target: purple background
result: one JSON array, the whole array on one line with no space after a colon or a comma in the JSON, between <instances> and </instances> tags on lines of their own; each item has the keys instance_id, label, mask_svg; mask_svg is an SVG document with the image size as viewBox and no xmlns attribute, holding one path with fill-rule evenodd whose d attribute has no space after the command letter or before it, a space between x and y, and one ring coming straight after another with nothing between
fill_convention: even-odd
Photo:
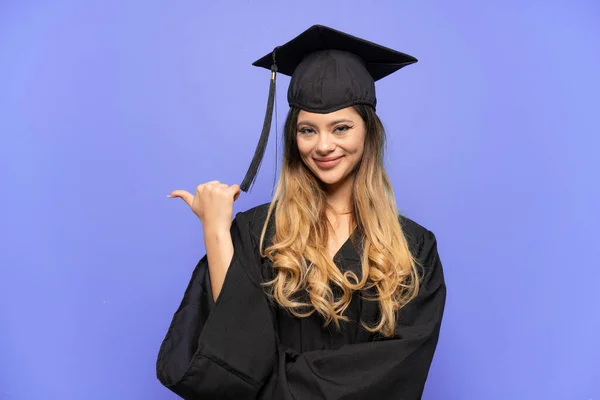
<instances>
[{"instance_id":1,"label":"purple background","mask_svg":"<svg viewBox=\"0 0 600 400\"><path fill-rule=\"evenodd\" d=\"M201 224L182 201L165 198L172 189L189 189L209 180L240 184L261 131L270 73L249 64L317 22L411 53L421 61L378 83L379 113L389 134L387 162L400 210L437 234L449 291L443 329L424 400L600 399L599 180L600 4L596 1L343 1L264 2L124 1L4 1L0 3L0 399L127 399L164 400L176 398L155 379L154 364L159 346L197 260L204 254ZM235 203L235 213L269 201L275 173L275 135L273 131L257 184ZM280 135L288 105L285 100L288 78L279 76L277 129Z\"/></svg>"}]
</instances>

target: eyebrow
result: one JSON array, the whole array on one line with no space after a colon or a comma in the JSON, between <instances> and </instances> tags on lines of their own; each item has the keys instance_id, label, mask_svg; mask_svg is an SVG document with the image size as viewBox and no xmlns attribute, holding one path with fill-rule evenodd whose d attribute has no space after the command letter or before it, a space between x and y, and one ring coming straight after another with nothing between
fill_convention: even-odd
<instances>
[{"instance_id":1,"label":"eyebrow","mask_svg":"<svg viewBox=\"0 0 600 400\"><path fill-rule=\"evenodd\" d=\"M340 119L333 121L327 125L330 127L336 125L340 123L353 123L353 121L349 119ZM299 126L302 125L307 125L313 127L317 127L309 121L304 120L302 121L298 121L297 125Z\"/></svg>"}]
</instances>

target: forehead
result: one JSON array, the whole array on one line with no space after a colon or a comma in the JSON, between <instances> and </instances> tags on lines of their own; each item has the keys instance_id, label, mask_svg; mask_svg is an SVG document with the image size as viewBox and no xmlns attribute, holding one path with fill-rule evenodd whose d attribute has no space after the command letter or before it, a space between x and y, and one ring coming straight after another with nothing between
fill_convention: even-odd
<instances>
[{"instance_id":1,"label":"forehead","mask_svg":"<svg viewBox=\"0 0 600 400\"><path fill-rule=\"evenodd\" d=\"M329 113L314 113L301 110L298 115L298 122L310 122L316 124L326 124L332 121L346 119L354 121L360 120L360 116L353 107L348 107L346 108Z\"/></svg>"}]
</instances>

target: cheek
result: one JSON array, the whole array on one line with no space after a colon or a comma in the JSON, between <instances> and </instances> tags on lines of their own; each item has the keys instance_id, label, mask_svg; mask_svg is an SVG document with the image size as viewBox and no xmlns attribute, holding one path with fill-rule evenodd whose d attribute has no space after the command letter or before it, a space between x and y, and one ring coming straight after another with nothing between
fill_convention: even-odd
<instances>
[{"instance_id":1,"label":"cheek","mask_svg":"<svg viewBox=\"0 0 600 400\"><path fill-rule=\"evenodd\" d=\"M301 139L297 141L298 150L300 154L300 155L304 157L310 151L310 147Z\"/></svg>"},{"instance_id":2,"label":"cheek","mask_svg":"<svg viewBox=\"0 0 600 400\"><path fill-rule=\"evenodd\" d=\"M364 152L365 146L365 140L364 135L362 136L356 140L354 148L355 148L356 152L356 154L360 156Z\"/></svg>"}]
</instances>

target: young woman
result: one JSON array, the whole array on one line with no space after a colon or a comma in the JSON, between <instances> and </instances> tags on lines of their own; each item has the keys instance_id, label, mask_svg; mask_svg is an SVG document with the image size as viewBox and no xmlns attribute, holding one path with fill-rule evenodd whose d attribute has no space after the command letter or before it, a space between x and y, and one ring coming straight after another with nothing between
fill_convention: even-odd
<instances>
[{"instance_id":1,"label":"young woman","mask_svg":"<svg viewBox=\"0 0 600 400\"><path fill-rule=\"evenodd\" d=\"M276 71L292 76L288 93L290 108L285 125L283 164L274 200L233 216L233 203L247 184L229 186L215 180L198 186L194 195L178 189L170 196L182 198L202 221L207 254L199 261L161 347L157 364L157 375L162 384L185 399L420 399L438 340L446 296L446 288L434 233L398 213L383 161L385 132L376 112L375 81L417 60L407 55L323 26L314 26L254 64L272 69L272 84ZM257 159L261 159L270 120L264 126ZM259 161L254 160L250 173L252 180Z\"/></svg>"}]
</instances>

